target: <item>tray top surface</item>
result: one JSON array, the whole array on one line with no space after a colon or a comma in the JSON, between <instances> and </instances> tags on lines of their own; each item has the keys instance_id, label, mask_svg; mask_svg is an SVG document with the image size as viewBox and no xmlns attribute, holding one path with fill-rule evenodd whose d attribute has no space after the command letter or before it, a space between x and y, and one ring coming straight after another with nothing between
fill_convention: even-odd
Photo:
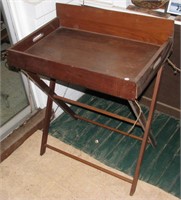
<instances>
[{"instance_id":1,"label":"tray top surface","mask_svg":"<svg viewBox=\"0 0 181 200\"><path fill-rule=\"evenodd\" d=\"M153 56L159 48L159 46L116 37L77 30L60 27L54 31L32 46L25 52L37 56L46 60L50 60L58 63L68 65L72 67L76 67L87 70L122 79L128 78L133 82L138 75L144 68L148 62Z\"/></svg>"}]
</instances>

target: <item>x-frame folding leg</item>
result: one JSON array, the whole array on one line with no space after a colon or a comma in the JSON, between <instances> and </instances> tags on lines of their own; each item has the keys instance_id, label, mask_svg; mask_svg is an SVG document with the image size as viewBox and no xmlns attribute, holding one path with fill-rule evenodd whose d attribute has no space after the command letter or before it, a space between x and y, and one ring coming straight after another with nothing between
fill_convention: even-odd
<instances>
[{"instance_id":1,"label":"x-frame folding leg","mask_svg":"<svg viewBox=\"0 0 181 200\"><path fill-rule=\"evenodd\" d=\"M76 119L80 119L82 118L78 118L76 114L60 99L62 98L55 98L56 94L54 93L55 85L56 81L53 79L50 80L50 86L48 86L40 79L38 75L31 73L27 72L28 76L48 95L47 106L44 123L44 127L42 139L41 149L40 154L42 155L45 153L46 147L70 157L83 163L91 166L97 169L116 177L132 184L131 185L130 195L133 195L136 189L137 184L139 176L141 164L142 162L146 146L148 142L150 135L150 129L154 111L156 103L157 96L160 83L163 67L161 67L158 72L157 75L153 93L152 100L147 120L140 120L140 123L143 129L144 129L144 133L143 137L141 141L141 146L136 166L135 173L132 180L106 169L98 166L94 164L82 159L63 151L47 144L48 132L51 117L52 109L52 105L53 101L59 105L62 109ZM134 103L135 102L129 102L132 108L133 109L135 108ZM133 110L133 112L137 115L138 110Z\"/></svg>"}]
</instances>

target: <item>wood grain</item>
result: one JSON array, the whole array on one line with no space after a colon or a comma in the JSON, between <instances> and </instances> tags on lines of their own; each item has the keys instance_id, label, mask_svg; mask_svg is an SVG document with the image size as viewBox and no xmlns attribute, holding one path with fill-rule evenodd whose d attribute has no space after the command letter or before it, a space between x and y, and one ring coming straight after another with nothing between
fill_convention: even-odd
<instances>
[{"instance_id":1,"label":"wood grain","mask_svg":"<svg viewBox=\"0 0 181 200\"><path fill-rule=\"evenodd\" d=\"M107 10L96 8L84 6L77 6L62 4L56 4L57 10L57 15L60 19L60 23L62 26L89 31L121 37L129 39L143 41L148 43L159 44L159 45L165 42L173 33L173 27L174 21L165 19L143 16L139 15Z\"/></svg>"}]
</instances>

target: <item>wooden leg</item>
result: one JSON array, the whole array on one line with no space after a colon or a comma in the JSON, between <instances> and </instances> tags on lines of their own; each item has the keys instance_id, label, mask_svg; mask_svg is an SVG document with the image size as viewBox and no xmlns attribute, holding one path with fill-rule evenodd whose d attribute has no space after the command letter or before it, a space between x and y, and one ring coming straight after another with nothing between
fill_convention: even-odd
<instances>
[{"instance_id":1,"label":"wooden leg","mask_svg":"<svg viewBox=\"0 0 181 200\"><path fill-rule=\"evenodd\" d=\"M52 107L53 101L48 95L47 104L46 110L45 114L43 131L42 140L41 144L40 155L43 155L45 153L46 149L46 147L48 136L49 127L51 118L52 111ZM55 87L55 82L56 84L55 80L51 80L50 83L50 89L54 91Z\"/></svg>"},{"instance_id":2,"label":"wooden leg","mask_svg":"<svg viewBox=\"0 0 181 200\"><path fill-rule=\"evenodd\" d=\"M54 150L64 154L64 155L68 155L68 154L53 147L47 144L48 135L50 120L51 119L52 105L53 101L58 104L61 108L71 116L76 119L78 118L77 115L63 102L67 99L58 98L58 96L54 93L55 85L55 80L52 79L50 82L50 86L48 87L36 74L28 73L30 72L26 73L32 78L39 87L48 95L47 106L44 123L44 127L42 139L41 149L40 153L42 156L45 152L47 147ZM145 125L143 124L144 129L144 133L143 138L141 138L142 141L140 150L136 166L135 173L132 181L127 181L132 183L132 184L130 192L131 197L134 193L136 189L137 184L140 172L140 169L144 154L147 143L150 136L149 134L152 120L155 107L156 103L157 96L159 88L163 67L161 67L157 74L156 80L153 93L152 100L149 113L148 118ZM111 173L96 166L92 166L94 167L101 170L106 172L107 173L111 174ZM89 162L84 161L84 163L90 165ZM126 180L121 177L119 175L119 178L124 180ZM80 159L77 158L76 160L80 160ZM139 126L142 122L141 120ZM74 157L70 156L68 156L72 158ZM81 160L83 163L82 159Z\"/></svg>"},{"instance_id":3,"label":"wooden leg","mask_svg":"<svg viewBox=\"0 0 181 200\"><path fill-rule=\"evenodd\" d=\"M158 91L159 89L160 82L163 69L163 65L159 70L157 74L156 80L153 93L152 100L150 107L150 109L148 117L146 124L145 130L142 143L141 146L138 159L132 184L130 192L131 197L133 195L136 189L137 184L140 172L140 169L144 154L147 143L148 138L149 136L149 132L153 116L156 103Z\"/></svg>"}]
</instances>

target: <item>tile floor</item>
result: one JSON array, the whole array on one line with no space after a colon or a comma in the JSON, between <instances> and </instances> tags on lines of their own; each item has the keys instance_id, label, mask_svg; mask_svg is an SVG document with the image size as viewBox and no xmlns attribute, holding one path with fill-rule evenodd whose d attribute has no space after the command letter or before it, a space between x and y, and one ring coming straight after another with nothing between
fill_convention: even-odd
<instances>
[{"instance_id":1,"label":"tile floor","mask_svg":"<svg viewBox=\"0 0 181 200\"><path fill-rule=\"evenodd\" d=\"M41 138L41 131L37 131L20 147L9 157L5 161L0 164L0 199L3 200L97 200L95 199L104 200L158 200L177 200L178 198L167 193L160 189L139 180L136 192L132 197L129 196L130 184L80 163L55 152L51 150L47 149L46 153L42 156L39 155L39 150ZM94 159L70 146L63 143L50 135L49 139L49 143L57 147L85 158L98 164Z\"/></svg>"}]
</instances>

